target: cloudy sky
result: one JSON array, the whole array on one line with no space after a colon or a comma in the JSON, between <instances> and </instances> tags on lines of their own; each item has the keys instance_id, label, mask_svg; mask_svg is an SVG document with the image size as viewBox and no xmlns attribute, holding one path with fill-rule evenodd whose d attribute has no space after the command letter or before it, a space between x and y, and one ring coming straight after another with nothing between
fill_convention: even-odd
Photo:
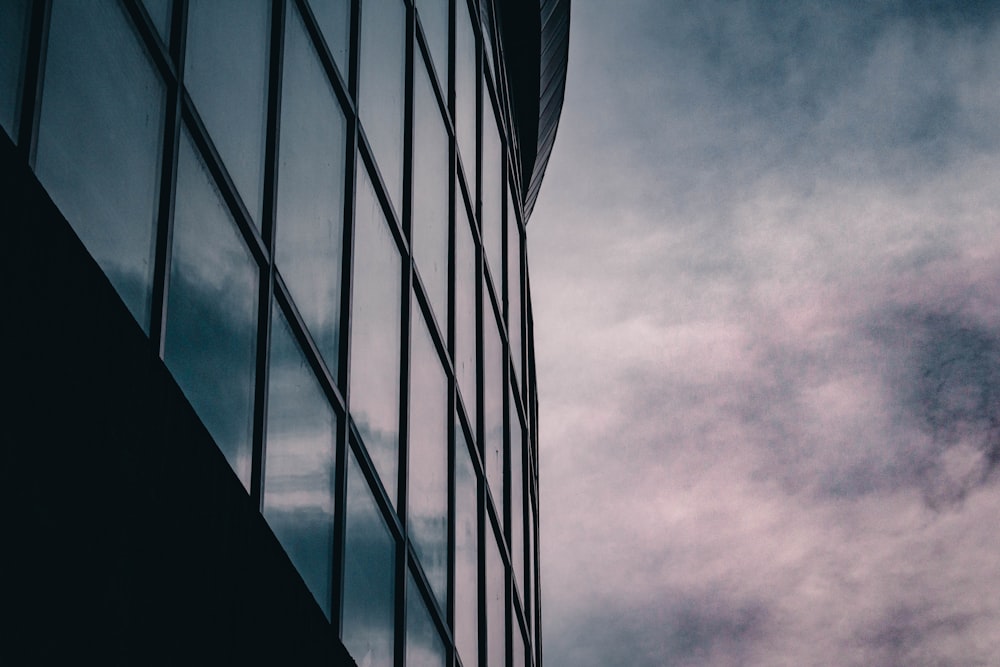
<instances>
[{"instance_id":1,"label":"cloudy sky","mask_svg":"<svg viewBox=\"0 0 1000 667\"><path fill-rule=\"evenodd\" d=\"M1000 652L1000 67L1000 3L888 0L864 2L751 0L574 0L566 103L552 161L528 230L540 394L544 648L547 667L634 666L995 665Z\"/></svg>"}]
</instances>

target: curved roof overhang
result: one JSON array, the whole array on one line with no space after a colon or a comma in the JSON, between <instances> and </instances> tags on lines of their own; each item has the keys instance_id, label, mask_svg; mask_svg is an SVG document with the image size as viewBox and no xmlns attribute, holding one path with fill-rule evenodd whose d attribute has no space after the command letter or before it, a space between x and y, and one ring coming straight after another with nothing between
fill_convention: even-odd
<instances>
[{"instance_id":1,"label":"curved roof overhang","mask_svg":"<svg viewBox=\"0 0 1000 667\"><path fill-rule=\"evenodd\" d=\"M508 85L512 101L515 129L520 155L521 186L525 221L529 217L535 203L554 142L563 104L568 60L570 0L521 0L501 3L505 60L509 74Z\"/></svg>"}]
</instances>

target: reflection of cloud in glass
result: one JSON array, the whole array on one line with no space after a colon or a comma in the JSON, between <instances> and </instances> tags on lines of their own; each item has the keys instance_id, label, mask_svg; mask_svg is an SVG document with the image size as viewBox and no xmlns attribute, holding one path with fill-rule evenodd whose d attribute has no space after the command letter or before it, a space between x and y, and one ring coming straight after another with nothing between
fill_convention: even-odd
<instances>
[{"instance_id":1,"label":"reflection of cloud in glass","mask_svg":"<svg viewBox=\"0 0 1000 667\"><path fill-rule=\"evenodd\" d=\"M290 13L285 46L285 73L282 85L281 131L275 249L277 266L317 346L335 378L338 370L340 335L341 276L343 235L344 166L346 138L346 121L296 11Z\"/></svg>"},{"instance_id":2,"label":"reflection of cloud in glass","mask_svg":"<svg viewBox=\"0 0 1000 667\"><path fill-rule=\"evenodd\" d=\"M499 546L489 522L487 520L486 553L486 579L487 649L488 667L501 667L505 666L506 642L506 619L505 570Z\"/></svg>"},{"instance_id":3,"label":"reflection of cloud in glass","mask_svg":"<svg viewBox=\"0 0 1000 667\"><path fill-rule=\"evenodd\" d=\"M398 420L399 416L401 272L399 253L362 161L359 159L354 250L353 309L351 324L351 348L350 407L351 413L389 497L395 502L398 470Z\"/></svg>"},{"instance_id":4,"label":"reflection of cloud in glass","mask_svg":"<svg viewBox=\"0 0 1000 667\"><path fill-rule=\"evenodd\" d=\"M456 23L455 40L455 126L457 145L470 194L470 201L474 204L477 198L475 170L476 152L476 87L478 78L476 64L476 43L467 3L457 2L455 16Z\"/></svg>"},{"instance_id":5,"label":"reflection of cloud in glass","mask_svg":"<svg viewBox=\"0 0 1000 667\"><path fill-rule=\"evenodd\" d=\"M483 412L484 431L482 449L486 474L492 496L500 517L503 516L504 501L503 490L504 486L503 393L503 352L496 320L484 282L483 296L484 302L484 342L483 389L484 393Z\"/></svg>"},{"instance_id":6,"label":"reflection of cloud in glass","mask_svg":"<svg viewBox=\"0 0 1000 667\"><path fill-rule=\"evenodd\" d=\"M509 394L510 453L511 498L510 549L513 572L512 576L520 585L521 596L525 595L523 574L524 562L524 522L523 513L524 509L523 496L523 431L516 407L514 393L510 389Z\"/></svg>"},{"instance_id":7,"label":"reflection of cloud in glass","mask_svg":"<svg viewBox=\"0 0 1000 667\"><path fill-rule=\"evenodd\" d=\"M476 349L477 334L476 323L476 296L478 289L478 275L476 265L476 249L470 220L463 204L457 203L456 210L455 265L455 332L454 359L456 376L463 403L474 431L477 418L477 403L476 384L477 380Z\"/></svg>"},{"instance_id":8,"label":"reflection of cloud in glass","mask_svg":"<svg viewBox=\"0 0 1000 667\"><path fill-rule=\"evenodd\" d=\"M469 445L456 418L455 461L455 609L454 632L456 649L466 664L476 664L478 653L478 556L477 535L478 517L477 484L476 475L469 455Z\"/></svg>"},{"instance_id":9,"label":"reflection of cloud in glass","mask_svg":"<svg viewBox=\"0 0 1000 667\"><path fill-rule=\"evenodd\" d=\"M430 616L411 574L407 574L407 601L405 663L407 667L443 667L445 663L445 649L439 633Z\"/></svg>"},{"instance_id":10,"label":"reflection of cloud in glass","mask_svg":"<svg viewBox=\"0 0 1000 667\"><path fill-rule=\"evenodd\" d=\"M344 575L342 641L360 667L373 667L393 664L394 578L394 543L357 461L351 451L347 479L347 518Z\"/></svg>"},{"instance_id":11,"label":"reflection of cloud in glass","mask_svg":"<svg viewBox=\"0 0 1000 667\"><path fill-rule=\"evenodd\" d=\"M503 164L502 149L498 128L489 96L484 91L483 137L482 152L482 200L481 223L482 239L488 262L489 271L498 294L502 284L502 241L503 237L502 220L503 197L502 193L503 175L502 168Z\"/></svg>"},{"instance_id":12,"label":"reflection of cloud in glass","mask_svg":"<svg viewBox=\"0 0 1000 667\"><path fill-rule=\"evenodd\" d=\"M258 269L248 249L242 240L214 183L185 131L180 142L176 204L164 355L166 363L245 487L250 485L257 304Z\"/></svg>"},{"instance_id":13,"label":"reflection of cloud in glass","mask_svg":"<svg viewBox=\"0 0 1000 667\"><path fill-rule=\"evenodd\" d=\"M327 616L330 617L333 534L335 451L337 419L283 316L275 305L272 331L268 393L267 437L265 446L263 514Z\"/></svg>"},{"instance_id":14,"label":"reflection of cloud in glass","mask_svg":"<svg viewBox=\"0 0 1000 667\"><path fill-rule=\"evenodd\" d=\"M38 134L36 174L142 327L148 329L154 241L153 226L156 210L164 93L161 82L117 2L59 3L53 5Z\"/></svg>"}]
</instances>

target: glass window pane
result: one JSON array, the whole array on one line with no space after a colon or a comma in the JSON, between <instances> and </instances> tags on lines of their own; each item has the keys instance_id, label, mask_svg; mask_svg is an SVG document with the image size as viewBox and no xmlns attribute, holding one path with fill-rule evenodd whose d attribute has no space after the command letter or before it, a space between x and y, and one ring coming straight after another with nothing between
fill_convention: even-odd
<instances>
[{"instance_id":1,"label":"glass window pane","mask_svg":"<svg viewBox=\"0 0 1000 667\"><path fill-rule=\"evenodd\" d=\"M415 0L418 13L434 66L442 90L448 90L448 0Z\"/></svg>"},{"instance_id":2,"label":"glass window pane","mask_svg":"<svg viewBox=\"0 0 1000 667\"><path fill-rule=\"evenodd\" d=\"M379 170L397 214L402 212L403 136L404 114L403 100L404 90L405 8L401 0L363 0L361 12L360 76L359 87L359 112L361 121L379 166Z\"/></svg>"},{"instance_id":3,"label":"glass window pane","mask_svg":"<svg viewBox=\"0 0 1000 667\"><path fill-rule=\"evenodd\" d=\"M509 399L510 459L511 492L510 511L511 518L510 533L511 564L513 569L512 575L515 580L519 580L523 583L522 575L523 571L524 557L523 481L523 431L515 402L515 393L511 389L508 393Z\"/></svg>"},{"instance_id":4,"label":"glass window pane","mask_svg":"<svg viewBox=\"0 0 1000 667\"><path fill-rule=\"evenodd\" d=\"M476 39L466 0L456 0L456 38L455 83L456 94L455 107L455 123L458 148L472 202L477 201L476 182L476 107L477 93L476 88L478 79L476 59Z\"/></svg>"},{"instance_id":5,"label":"glass window pane","mask_svg":"<svg viewBox=\"0 0 1000 667\"><path fill-rule=\"evenodd\" d=\"M314 15L346 85L349 69L350 24L351 14L351 0L309 0Z\"/></svg>"},{"instance_id":6,"label":"glass window pane","mask_svg":"<svg viewBox=\"0 0 1000 667\"><path fill-rule=\"evenodd\" d=\"M352 416L391 500L396 503L398 464L398 424L399 414L401 303L401 260L396 244L363 163L359 156L358 165L354 254L353 297L351 328L351 379L350 408Z\"/></svg>"},{"instance_id":7,"label":"glass window pane","mask_svg":"<svg viewBox=\"0 0 1000 667\"><path fill-rule=\"evenodd\" d=\"M508 187L507 206L508 215L507 220L507 287L508 309L508 333L513 366L516 377L520 381L522 372L523 354L521 323L521 239L513 203ZM523 394L524 387L520 385Z\"/></svg>"},{"instance_id":8,"label":"glass window pane","mask_svg":"<svg viewBox=\"0 0 1000 667\"><path fill-rule=\"evenodd\" d=\"M25 44L28 27L30 0L11 0L5 3L4 11L0 13L0 124L10 137L16 139L17 129L17 108L20 101L25 52Z\"/></svg>"},{"instance_id":9,"label":"glass window pane","mask_svg":"<svg viewBox=\"0 0 1000 667\"><path fill-rule=\"evenodd\" d=\"M483 440L482 449L486 476L498 516L504 517L504 455L503 368L504 358L499 331L491 302L484 283L483 294L484 357L483 376Z\"/></svg>"},{"instance_id":10,"label":"glass window pane","mask_svg":"<svg viewBox=\"0 0 1000 667\"><path fill-rule=\"evenodd\" d=\"M171 11L171 0L143 0L143 4L159 33L164 43L169 42Z\"/></svg>"},{"instance_id":11,"label":"glass window pane","mask_svg":"<svg viewBox=\"0 0 1000 667\"><path fill-rule=\"evenodd\" d=\"M482 171L482 200L481 223L482 237L491 276L494 284L500 290L503 266L501 262L503 234L502 225L503 187L503 154L499 131L488 96L484 96L483 138Z\"/></svg>"},{"instance_id":12,"label":"glass window pane","mask_svg":"<svg viewBox=\"0 0 1000 667\"><path fill-rule=\"evenodd\" d=\"M216 186L188 135L185 131L181 137L177 176L176 202L164 352L165 362L245 487L249 489L251 461L259 272L256 263L240 235Z\"/></svg>"},{"instance_id":13,"label":"glass window pane","mask_svg":"<svg viewBox=\"0 0 1000 667\"><path fill-rule=\"evenodd\" d=\"M141 326L148 331L159 170L162 140L164 87L118 3L106 0L92 3L55 3L52 9L43 99L38 137L36 174Z\"/></svg>"},{"instance_id":14,"label":"glass window pane","mask_svg":"<svg viewBox=\"0 0 1000 667\"><path fill-rule=\"evenodd\" d=\"M185 84L216 147L252 218L260 224L262 205L263 150L265 137L266 93L268 74L268 44L270 3L260 0L193 0L189 4Z\"/></svg>"},{"instance_id":15,"label":"glass window pane","mask_svg":"<svg viewBox=\"0 0 1000 667\"><path fill-rule=\"evenodd\" d=\"M407 586L406 647L405 663L406 667L445 667L446 655L444 644L419 591L411 575L407 575Z\"/></svg>"},{"instance_id":16,"label":"glass window pane","mask_svg":"<svg viewBox=\"0 0 1000 667\"><path fill-rule=\"evenodd\" d=\"M415 297L411 299L412 311L410 394L410 432L408 471L409 477L407 513L407 526L425 573L436 596L441 609L447 609L448 489L447 473L448 463L448 436L447 377Z\"/></svg>"},{"instance_id":17,"label":"glass window pane","mask_svg":"<svg viewBox=\"0 0 1000 667\"><path fill-rule=\"evenodd\" d=\"M457 201L456 205L455 276L455 324L454 361L457 380L462 400L470 422L474 429L477 422L477 380L476 345L477 341L476 300L479 289L479 280L476 262L476 248L470 220L465 205Z\"/></svg>"},{"instance_id":18,"label":"glass window pane","mask_svg":"<svg viewBox=\"0 0 1000 667\"><path fill-rule=\"evenodd\" d=\"M275 249L277 266L313 338L333 376L337 378L339 357L345 163L346 153L346 119L312 47L298 12L291 12L287 25L282 92Z\"/></svg>"},{"instance_id":19,"label":"glass window pane","mask_svg":"<svg viewBox=\"0 0 1000 667\"><path fill-rule=\"evenodd\" d=\"M532 574L532 563L534 559L535 542L534 537L534 518L533 503L529 496L526 504L528 513L526 534L527 546L527 559L524 565L524 573L525 581L523 599L525 610L526 624L528 629L529 637L533 635L533 611L536 597L536 593L533 587L535 583Z\"/></svg>"},{"instance_id":20,"label":"glass window pane","mask_svg":"<svg viewBox=\"0 0 1000 667\"><path fill-rule=\"evenodd\" d=\"M389 666L393 664L394 633L394 579L395 545L359 465L351 451L347 479L347 515L343 603L343 642L358 665Z\"/></svg>"},{"instance_id":21,"label":"glass window pane","mask_svg":"<svg viewBox=\"0 0 1000 667\"><path fill-rule=\"evenodd\" d=\"M445 330L447 323L448 275L448 232L450 199L448 134L425 68L421 64L416 67L415 83L413 153L412 248L422 282L427 291L440 329Z\"/></svg>"},{"instance_id":22,"label":"glass window pane","mask_svg":"<svg viewBox=\"0 0 1000 667\"><path fill-rule=\"evenodd\" d=\"M512 658L512 663L513 667L525 667L525 639L521 630L515 622L513 627L512 638L513 649ZM512 609L511 618L515 618L514 614Z\"/></svg>"},{"instance_id":23,"label":"glass window pane","mask_svg":"<svg viewBox=\"0 0 1000 667\"><path fill-rule=\"evenodd\" d=\"M470 457L470 448L460 424L456 419L455 458L455 607L454 634L457 651L465 667L472 667L478 663L478 606L479 602L478 585L478 548L477 544L478 516L478 498L476 474Z\"/></svg>"},{"instance_id":24,"label":"glass window pane","mask_svg":"<svg viewBox=\"0 0 1000 667\"><path fill-rule=\"evenodd\" d=\"M506 667L506 619L505 570L498 542L491 526L491 522L487 521L486 547L487 551L486 576L487 651L488 667Z\"/></svg>"},{"instance_id":25,"label":"glass window pane","mask_svg":"<svg viewBox=\"0 0 1000 667\"><path fill-rule=\"evenodd\" d=\"M490 4L489 0L480 0L480 9L481 27L484 40L484 52L486 56L485 61L491 73L495 72L493 61L493 23Z\"/></svg>"},{"instance_id":26,"label":"glass window pane","mask_svg":"<svg viewBox=\"0 0 1000 667\"><path fill-rule=\"evenodd\" d=\"M335 462L337 419L278 305L274 303L271 332L268 389L268 410L264 473L263 514L329 620L331 614L332 555L333 547Z\"/></svg>"}]
</instances>

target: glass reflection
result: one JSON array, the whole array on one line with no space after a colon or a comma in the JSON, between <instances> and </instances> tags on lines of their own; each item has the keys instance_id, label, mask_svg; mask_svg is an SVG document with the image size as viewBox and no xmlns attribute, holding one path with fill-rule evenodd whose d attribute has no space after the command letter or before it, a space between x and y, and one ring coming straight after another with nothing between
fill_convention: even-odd
<instances>
[{"instance_id":1,"label":"glass reflection","mask_svg":"<svg viewBox=\"0 0 1000 667\"><path fill-rule=\"evenodd\" d=\"M448 76L448 0L417 0L415 2L437 76L442 90L447 90Z\"/></svg>"},{"instance_id":2,"label":"glass reflection","mask_svg":"<svg viewBox=\"0 0 1000 667\"><path fill-rule=\"evenodd\" d=\"M527 550L527 559L524 564L523 574L525 582L524 586L523 601L525 609L526 624L530 638L533 635L534 630L533 623L533 612L536 595L533 587L535 583L532 573L532 563L534 559L535 542L534 537L534 518L533 503L528 495L527 507L527 528L526 532Z\"/></svg>"},{"instance_id":3,"label":"glass reflection","mask_svg":"<svg viewBox=\"0 0 1000 667\"><path fill-rule=\"evenodd\" d=\"M515 402L516 398L514 393L511 389L508 393L510 441L510 515L511 519L510 528L510 542L512 570L512 576L517 580L524 581L521 577L523 571L524 557L524 551L523 485L523 430Z\"/></svg>"},{"instance_id":4,"label":"glass reflection","mask_svg":"<svg viewBox=\"0 0 1000 667\"><path fill-rule=\"evenodd\" d=\"M476 39L471 18L466 0L455 0L456 9L455 58L455 124L458 149L472 203L477 200L476 181L476 129L478 68L476 57Z\"/></svg>"},{"instance_id":5,"label":"glass reflection","mask_svg":"<svg viewBox=\"0 0 1000 667\"><path fill-rule=\"evenodd\" d=\"M444 330L447 323L448 277L448 239L450 182L448 134L426 70L422 64L417 64L415 78L413 144L412 247L422 282L426 289L439 326Z\"/></svg>"},{"instance_id":6,"label":"glass reflection","mask_svg":"<svg viewBox=\"0 0 1000 667\"><path fill-rule=\"evenodd\" d=\"M484 42L483 49L486 57L485 61L491 74L495 72L494 66L493 39L493 24L491 8L489 0L480 0L480 10L481 28Z\"/></svg>"},{"instance_id":7,"label":"glass reflection","mask_svg":"<svg viewBox=\"0 0 1000 667\"><path fill-rule=\"evenodd\" d=\"M142 0L145 7L153 23L157 29L164 43L169 42L171 11L171 0Z\"/></svg>"},{"instance_id":8,"label":"glass reflection","mask_svg":"<svg viewBox=\"0 0 1000 667\"><path fill-rule=\"evenodd\" d=\"M274 304L272 316L263 494L263 514L328 619L331 615L332 553L333 547L335 462L337 419L278 305Z\"/></svg>"},{"instance_id":9,"label":"glass reflection","mask_svg":"<svg viewBox=\"0 0 1000 667\"><path fill-rule=\"evenodd\" d=\"M505 591L505 575L504 564L495 532L491 527L491 522L487 521L486 601L487 629L487 667L506 667L506 613L507 605Z\"/></svg>"},{"instance_id":10,"label":"glass reflection","mask_svg":"<svg viewBox=\"0 0 1000 667\"><path fill-rule=\"evenodd\" d=\"M262 205L263 150L265 131L268 43L270 3L260 0L191 0L188 11L187 51L185 65L185 84L214 143L252 218L260 224Z\"/></svg>"},{"instance_id":11,"label":"glass reflection","mask_svg":"<svg viewBox=\"0 0 1000 667\"><path fill-rule=\"evenodd\" d=\"M405 663L406 667L443 667L446 663L446 654L443 642L411 574L407 574L407 605L406 628Z\"/></svg>"},{"instance_id":12,"label":"glass reflection","mask_svg":"<svg viewBox=\"0 0 1000 667\"><path fill-rule=\"evenodd\" d=\"M333 376L337 378L339 354L345 163L346 153L346 119L312 47L300 15L295 10L287 23L281 117L275 250L277 266L313 338Z\"/></svg>"},{"instance_id":13,"label":"glass reflection","mask_svg":"<svg viewBox=\"0 0 1000 667\"><path fill-rule=\"evenodd\" d=\"M512 642L513 646L512 653L512 667L525 667L525 655L526 647L525 638L519 626L515 621L512 634ZM512 620L516 618L512 608L511 613Z\"/></svg>"},{"instance_id":14,"label":"glass reflection","mask_svg":"<svg viewBox=\"0 0 1000 667\"><path fill-rule=\"evenodd\" d=\"M342 641L358 664L373 667L393 664L394 568L395 552L394 543L353 452L350 452L347 476L347 516L342 624L343 628Z\"/></svg>"},{"instance_id":15,"label":"glass reflection","mask_svg":"<svg viewBox=\"0 0 1000 667\"><path fill-rule=\"evenodd\" d=\"M455 336L453 355L457 380L462 400L470 422L474 426L477 422L477 373L476 352L477 334L476 311L476 296L479 289L479 278L476 263L476 248L470 220L465 205L457 203L456 219L455 260Z\"/></svg>"},{"instance_id":16,"label":"glass reflection","mask_svg":"<svg viewBox=\"0 0 1000 667\"><path fill-rule=\"evenodd\" d=\"M483 297L484 353L483 378L483 438L482 449L486 476L498 516L504 517L504 442L503 371L504 357L496 319L484 282Z\"/></svg>"},{"instance_id":17,"label":"glass reflection","mask_svg":"<svg viewBox=\"0 0 1000 667\"><path fill-rule=\"evenodd\" d=\"M0 124L11 138L16 138L17 130L16 122L24 64L26 33L27 35L30 0L11 0L5 3L4 11L0 13Z\"/></svg>"},{"instance_id":18,"label":"glass reflection","mask_svg":"<svg viewBox=\"0 0 1000 667\"><path fill-rule=\"evenodd\" d=\"M396 504L398 464L398 440L401 314L401 262L399 252L363 162L359 156L356 189L353 294L351 329L350 411L389 497Z\"/></svg>"},{"instance_id":19,"label":"glass reflection","mask_svg":"<svg viewBox=\"0 0 1000 667\"><path fill-rule=\"evenodd\" d=\"M390 198L397 213L402 212L403 136L404 116L405 8L401 0L363 0L361 12L361 42L360 46L359 111L361 121L373 151Z\"/></svg>"},{"instance_id":20,"label":"glass reflection","mask_svg":"<svg viewBox=\"0 0 1000 667\"><path fill-rule=\"evenodd\" d=\"M407 529L441 609L447 609L448 489L447 475L448 463L448 435L447 378L415 296L411 300L412 323L411 341L410 406L410 432L408 471Z\"/></svg>"},{"instance_id":21,"label":"glass reflection","mask_svg":"<svg viewBox=\"0 0 1000 667\"><path fill-rule=\"evenodd\" d=\"M340 72L344 83L346 84L349 70L350 21L351 17L351 0L310 0L310 6L327 43L329 49Z\"/></svg>"},{"instance_id":22,"label":"glass reflection","mask_svg":"<svg viewBox=\"0 0 1000 667\"><path fill-rule=\"evenodd\" d=\"M520 382L523 360L523 348L521 328L521 261L522 243L513 203L508 186L507 201L507 287L508 309L508 333L512 363L516 377Z\"/></svg>"},{"instance_id":23,"label":"glass reflection","mask_svg":"<svg viewBox=\"0 0 1000 667\"><path fill-rule=\"evenodd\" d=\"M257 317L258 267L242 239L214 182L186 131L182 135L178 160L176 202L164 352L164 360L241 481L249 490L251 461Z\"/></svg>"},{"instance_id":24,"label":"glass reflection","mask_svg":"<svg viewBox=\"0 0 1000 667\"><path fill-rule=\"evenodd\" d=\"M478 518L478 488L476 474L470 456L470 446L460 424L456 418L455 461L455 605L454 635L457 651L465 667L472 667L478 663L479 642L478 637L478 544L477 540Z\"/></svg>"},{"instance_id":25,"label":"glass reflection","mask_svg":"<svg viewBox=\"0 0 1000 667\"><path fill-rule=\"evenodd\" d=\"M36 174L140 325L148 332L163 111L164 87L118 3L108 0L90 3L54 3L52 10L37 145Z\"/></svg>"},{"instance_id":26,"label":"glass reflection","mask_svg":"<svg viewBox=\"0 0 1000 667\"><path fill-rule=\"evenodd\" d=\"M497 125L488 96L484 96L484 102L482 158L482 195L481 226L483 243L493 283L499 292L501 284L503 266L501 262L503 234L502 223L503 189L503 157L501 140Z\"/></svg>"}]
</instances>

